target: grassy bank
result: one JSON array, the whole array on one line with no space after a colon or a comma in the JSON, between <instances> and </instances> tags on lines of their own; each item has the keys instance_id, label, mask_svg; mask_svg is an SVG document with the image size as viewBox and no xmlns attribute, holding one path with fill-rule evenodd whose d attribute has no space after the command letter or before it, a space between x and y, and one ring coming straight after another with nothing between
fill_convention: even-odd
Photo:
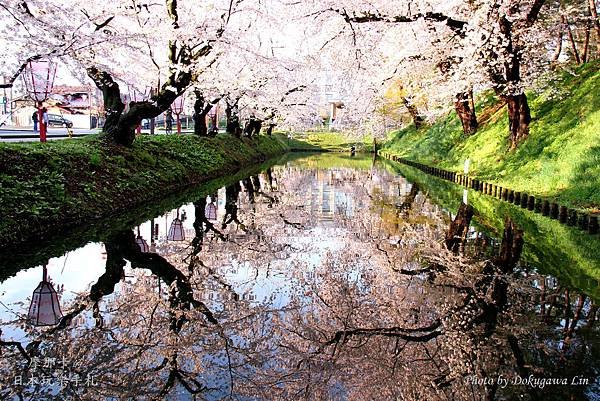
<instances>
[{"instance_id":1,"label":"grassy bank","mask_svg":"<svg viewBox=\"0 0 600 401\"><path fill-rule=\"evenodd\" d=\"M478 230L499 239L503 236L504 220L507 216L523 231L525 241L521 263L525 265L531 264L539 269L539 273L552 275L559 278L563 284L569 287L582 290L595 299L600 301L600 290L597 283L600 278L600 249L597 245L597 239L573 227L566 226L556 221L475 191L469 191L468 198L475 211L473 224ZM406 178L411 182L418 185L435 203L452 212L457 212L463 197L463 187L424 173L414 168L397 163L384 160L382 162L389 170Z\"/></svg>"},{"instance_id":2,"label":"grassy bank","mask_svg":"<svg viewBox=\"0 0 600 401\"><path fill-rule=\"evenodd\" d=\"M354 146L357 152L367 153L372 151L373 143L373 138L368 136L352 138L338 132L319 132L307 132L294 134L293 137L288 139L290 148L296 151L317 151L340 152L350 152L350 148Z\"/></svg>"},{"instance_id":3,"label":"grassy bank","mask_svg":"<svg viewBox=\"0 0 600 401\"><path fill-rule=\"evenodd\" d=\"M233 173L241 168L288 151L287 143L279 136L262 136L253 140L240 140L227 135L220 135L215 138L202 138L172 135L168 136L141 136L131 148L124 148L107 143L97 135L82 139L64 140L45 143L0 144L0 248L33 239L45 239L61 231L103 217L114 215L153 199L159 199L188 187L224 175Z\"/></svg>"},{"instance_id":4,"label":"grassy bank","mask_svg":"<svg viewBox=\"0 0 600 401\"><path fill-rule=\"evenodd\" d=\"M465 159L471 159L471 173L474 177L519 191L552 199L562 204L582 210L600 212L600 62L595 62L575 69L559 73L558 78L549 84L549 90L528 94L533 119L529 136L516 151L508 151L508 120L505 106L501 107L490 96L480 99L477 109L482 126L476 134L465 138L455 113L429 127L417 130L412 126L392 133L383 150L389 153L428 164L455 171L462 171Z\"/></svg>"}]
</instances>

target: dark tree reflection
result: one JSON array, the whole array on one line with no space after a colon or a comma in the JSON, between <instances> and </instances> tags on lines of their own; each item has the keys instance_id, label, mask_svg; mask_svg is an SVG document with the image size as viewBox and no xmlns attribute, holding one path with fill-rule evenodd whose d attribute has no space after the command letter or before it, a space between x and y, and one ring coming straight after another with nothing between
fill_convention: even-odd
<instances>
[{"instance_id":1,"label":"dark tree reflection","mask_svg":"<svg viewBox=\"0 0 600 401\"><path fill-rule=\"evenodd\" d=\"M309 169L301 164L276 168L228 186L218 194L225 197L218 221L206 218L207 197L191 202L195 216L186 242L157 244L157 253L141 253L132 231L118 232L106 242L106 269L91 287L64 305L65 317L53 330L27 328L28 343L1 339L2 396L34 399L76 397L83 399L291 399L506 400L592 400L596 384L576 385L505 384L497 378L597 378L598 353L597 301L520 261L525 237L519 226L508 219L498 238L490 238L473 228L474 209L462 204L452 220L416 186L377 168L367 172L350 168ZM49 385L14 384L15 372L26 376L35 370L29 364L35 356L66 358L66 370L83 378L91 374L99 385L76 386L72 383L57 392ZM37 372L52 375L59 371L38 368ZM158 278L168 290L156 288Z\"/></svg>"}]
</instances>

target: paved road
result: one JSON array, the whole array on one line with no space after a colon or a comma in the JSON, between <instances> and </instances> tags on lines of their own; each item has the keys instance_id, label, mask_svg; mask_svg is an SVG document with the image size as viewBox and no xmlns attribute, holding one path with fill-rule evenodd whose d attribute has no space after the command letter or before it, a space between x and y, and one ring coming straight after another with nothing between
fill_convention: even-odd
<instances>
[{"instance_id":1,"label":"paved road","mask_svg":"<svg viewBox=\"0 0 600 401\"><path fill-rule=\"evenodd\" d=\"M0 130L0 141L5 142L22 142L39 141L39 133L34 132L30 129L14 128L1 127ZM68 138L67 128L48 128L47 140L52 140ZM73 137L79 137L95 133L97 133L97 130L81 129L73 129Z\"/></svg>"},{"instance_id":2,"label":"paved road","mask_svg":"<svg viewBox=\"0 0 600 401\"><path fill-rule=\"evenodd\" d=\"M30 129L4 127L0 127L0 142L32 142L39 141L39 133L35 133ZM68 138L67 128L48 128L47 140L55 140ZM73 137L81 137L99 132L99 130L79 129L73 129ZM165 135L164 131L158 129L155 134L158 135ZM183 135L194 133L190 130L186 130L182 132ZM142 130L142 134L149 134L149 130ZM176 133L172 133L172 135L176 135Z\"/></svg>"}]
</instances>

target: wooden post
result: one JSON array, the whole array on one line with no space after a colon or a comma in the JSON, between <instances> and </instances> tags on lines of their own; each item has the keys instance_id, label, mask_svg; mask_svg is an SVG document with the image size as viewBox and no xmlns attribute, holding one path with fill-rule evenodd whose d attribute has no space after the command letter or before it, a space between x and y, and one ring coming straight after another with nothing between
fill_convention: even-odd
<instances>
[{"instance_id":1,"label":"wooden post","mask_svg":"<svg viewBox=\"0 0 600 401\"><path fill-rule=\"evenodd\" d=\"M578 227L582 229L587 231L589 226L589 216L585 214L581 214L579 217Z\"/></svg>"},{"instance_id":2,"label":"wooden post","mask_svg":"<svg viewBox=\"0 0 600 401\"><path fill-rule=\"evenodd\" d=\"M588 232L591 234L597 234L598 232L598 216L591 216L590 214L589 219Z\"/></svg>"},{"instance_id":3,"label":"wooden post","mask_svg":"<svg viewBox=\"0 0 600 401\"><path fill-rule=\"evenodd\" d=\"M542 204L541 211L542 215L545 216L549 216L550 212L550 205L549 201L545 200L544 200Z\"/></svg>"},{"instance_id":4,"label":"wooden post","mask_svg":"<svg viewBox=\"0 0 600 401\"><path fill-rule=\"evenodd\" d=\"M567 224L570 226L576 226L578 221L578 216L576 210L570 209L569 209L568 213L568 217Z\"/></svg>"},{"instance_id":5,"label":"wooden post","mask_svg":"<svg viewBox=\"0 0 600 401\"><path fill-rule=\"evenodd\" d=\"M567 222L567 208L564 206L560 206L559 209L559 222L564 224L565 223Z\"/></svg>"},{"instance_id":6,"label":"wooden post","mask_svg":"<svg viewBox=\"0 0 600 401\"><path fill-rule=\"evenodd\" d=\"M559 208L558 204L554 203L551 203L550 206L550 217L554 219L557 219L559 215Z\"/></svg>"},{"instance_id":7,"label":"wooden post","mask_svg":"<svg viewBox=\"0 0 600 401\"><path fill-rule=\"evenodd\" d=\"M528 204L529 196L527 193L523 193L521 196L521 200L520 205L521 208L527 208Z\"/></svg>"},{"instance_id":8,"label":"wooden post","mask_svg":"<svg viewBox=\"0 0 600 401\"><path fill-rule=\"evenodd\" d=\"M532 211L536 208L535 207L536 198L532 195L528 197L527 205L527 209L531 211Z\"/></svg>"}]
</instances>

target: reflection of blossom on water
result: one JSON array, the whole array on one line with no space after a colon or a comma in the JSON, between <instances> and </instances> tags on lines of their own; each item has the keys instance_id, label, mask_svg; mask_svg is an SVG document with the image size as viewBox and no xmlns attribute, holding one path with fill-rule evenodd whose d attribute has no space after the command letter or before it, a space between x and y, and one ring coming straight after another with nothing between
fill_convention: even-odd
<instances>
[{"instance_id":1,"label":"reflection of blossom on water","mask_svg":"<svg viewBox=\"0 0 600 401\"><path fill-rule=\"evenodd\" d=\"M490 388L470 386L465 377L524 375L522 370L551 373L562 360L565 375L586 370L573 362L583 358L595 367L579 328L587 324L595 337L598 329L589 324L594 303L585 296L570 292L567 299L559 283L516 264L510 273L502 272L492 261L500 245L472 227L467 230L460 253L449 252L444 242L451 213L434 204L419 187L377 165L373 171L348 168L322 169L307 167L301 159L218 189L217 220L209 219L205 209L212 199L206 195L178 208L186 211L185 241L167 241L166 234L177 208L153 219L161 234L151 239L157 253L140 253L133 231L125 230L109 238L104 247L106 269L92 286L64 305L67 313L76 312L68 325L53 331L27 330L48 357L78 362L68 368L82 379L91 374L100 386L65 387L64 394L89 399L121 398L126 399L191 399L194 395L210 399L233 397L253 399L329 399L333 394L342 399L472 400L489 399ZM11 378L26 362L17 349L4 349L0 370ZM31 398L40 398L47 387L22 383L2 392L19 390ZM526 387L495 390L494 398L528 395ZM520 366L516 349L528 360ZM568 323L561 320L568 304ZM141 226L148 236L150 222ZM506 302L497 294L507 294Z\"/></svg>"}]
</instances>

